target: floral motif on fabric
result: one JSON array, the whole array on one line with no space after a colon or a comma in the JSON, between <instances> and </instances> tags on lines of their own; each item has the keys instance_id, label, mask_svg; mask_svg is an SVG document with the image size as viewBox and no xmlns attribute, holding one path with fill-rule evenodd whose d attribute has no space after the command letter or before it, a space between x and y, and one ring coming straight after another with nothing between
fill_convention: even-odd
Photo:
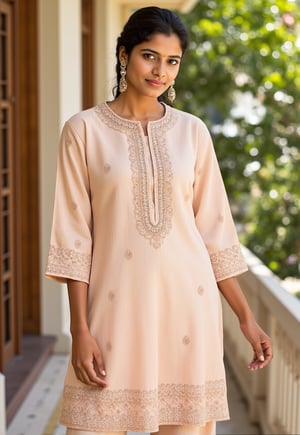
<instances>
[{"instance_id":1,"label":"floral motif on fabric","mask_svg":"<svg viewBox=\"0 0 300 435\"><path fill-rule=\"evenodd\" d=\"M63 277L67 277L71 279L76 279L88 282L90 273L91 261L91 255L79 252L71 249L56 247L51 244L49 251L48 259L48 263L46 269L46 274L51 276Z\"/></svg>"},{"instance_id":2,"label":"floral motif on fabric","mask_svg":"<svg viewBox=\"0 0 300 435\"><path fill-rule=\"evenodd\" d=\"M127 120L119 117L110 110L105 102L95 108L98 114L104 122L114 129L126 134L129 146L129 156L132 173L132 179L134 206L137 230L144 237L149 240L150 244L155 248L159 248L163 242L164 239L171 230L173 210L172 209L172 171L170 159L166 143L166 132L176 123L176 114L166 107L166 113L160 120L154 121L149 123L149 140L148 147L145 141L144 133L139 122ZM148 169L149 159L151 163L151 170Z\"/></svg>"},{"instance_id":3,"label":"floral motif on fabric","mask_svg":"<svg viewBox=\"0 0 300 435\"><path fill-rule=\"evenodd\" d=\"M210 254L210 258L213 269L215 275L216 281L220 281L229 277L237 275L243 272L247 271L247 267L239 245L234 245L230 248Z\"/></svg>"},{"instance_id":4,"label":"floral motif on fabric","mask_svg":"<svg viewBox=\"0 0 300 435\"><path fill-rule=\"evenodd\" d=\"M62 424L75 428L93 431L140 431L153 432L158 430L158 426L163 424L184 425L203 425L208 421L224 420L229 418L226 395L226 386L224 380L209 381L203 385L189 385L163 384L156 390L143 391L137 390L113 390L88 387L84 389L76 387L65 386L61 420Z\"/></svg>"}]
</instances>

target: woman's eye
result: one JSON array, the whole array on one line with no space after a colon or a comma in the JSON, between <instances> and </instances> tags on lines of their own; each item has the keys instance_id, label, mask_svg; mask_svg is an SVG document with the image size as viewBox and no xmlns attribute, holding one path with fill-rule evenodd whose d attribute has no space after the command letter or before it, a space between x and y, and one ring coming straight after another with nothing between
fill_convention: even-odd
<instances>
[{"instance_id":1,"label":"woman's eye","mask_svg":"<svg viewBox=\"0 0 300 435\"><path fill-rule=\"evenodd\" d=\"M170 59L169 62L171 65L178 65L179 63L179 61L175 59Z\"/></svg>"},{"instance_id":2,"label":"woman's eye","mask_svg":"<svg viewBox=\"0 0 300 435\"><path fill-rule=\"evenodd\" d=\"M149 53L144 53L144 58L148 59L149 60L154 60L155 58L155 56L153 54Z\"/></svg>"}]
</instances>

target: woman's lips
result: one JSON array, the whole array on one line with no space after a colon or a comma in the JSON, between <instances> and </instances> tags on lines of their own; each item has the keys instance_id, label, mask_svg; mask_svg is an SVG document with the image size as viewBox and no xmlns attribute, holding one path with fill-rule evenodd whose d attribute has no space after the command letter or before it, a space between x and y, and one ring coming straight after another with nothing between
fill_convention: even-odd
<instances>
[{"instance_id":1,"label":"woman's lips","mask_svg":"<svg viewBox=\"0 0 300 435\"><path fill-rule=\"evenodd\" d=\"M154 80L148 79L146 79L147 83L154 87L159 88L163 87L164 85L164 83Z\"/></svg>"}]
</instances>

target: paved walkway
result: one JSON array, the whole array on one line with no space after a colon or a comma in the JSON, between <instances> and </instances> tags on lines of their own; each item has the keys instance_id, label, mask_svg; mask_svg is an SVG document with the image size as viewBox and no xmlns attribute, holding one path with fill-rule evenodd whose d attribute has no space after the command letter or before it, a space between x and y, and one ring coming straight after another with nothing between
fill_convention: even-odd
<instances>
[{"instance_id":1,"label":"paved walkway","mask_svg":"<svg viewBox=\"0 0 300 435\"><path fill-rule=\"evenodd\" d=\"M43 370L34 386L23 403L7 430L7 435L65 435L65 428L57 423L59 409L58 405L62 390L64 377L68 359L67 355L53 355ZM228 392L231 420L227 422L221 422L217 424L217 435L257 435L261 434L258 427L250 423L245 402L235 381L230 372L228 370ZM146 435L138 433L129 432L128 435Z\"/></svg>"}]
</instances>

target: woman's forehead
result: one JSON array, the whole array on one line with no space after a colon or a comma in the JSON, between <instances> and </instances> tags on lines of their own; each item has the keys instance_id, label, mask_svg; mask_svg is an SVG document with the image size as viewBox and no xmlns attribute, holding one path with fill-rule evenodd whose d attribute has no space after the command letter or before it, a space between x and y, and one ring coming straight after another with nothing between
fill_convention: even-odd
<instances>
[{"instance_id":1,"label":"woman's forehead","mask_svg":"<svg viewBox=\"0 0 300 435\"><path fill-rule=\"evenodd\" d=\"M169 34L171 35L166 35L162 33L156 33L151 35L147 41L144 41L136 46L136 48L141 49L146 49L148 48L153 50L162 55L171 56L182 55L182 50L179 37L174 33Z\"/></svg>"}]
</instances>

